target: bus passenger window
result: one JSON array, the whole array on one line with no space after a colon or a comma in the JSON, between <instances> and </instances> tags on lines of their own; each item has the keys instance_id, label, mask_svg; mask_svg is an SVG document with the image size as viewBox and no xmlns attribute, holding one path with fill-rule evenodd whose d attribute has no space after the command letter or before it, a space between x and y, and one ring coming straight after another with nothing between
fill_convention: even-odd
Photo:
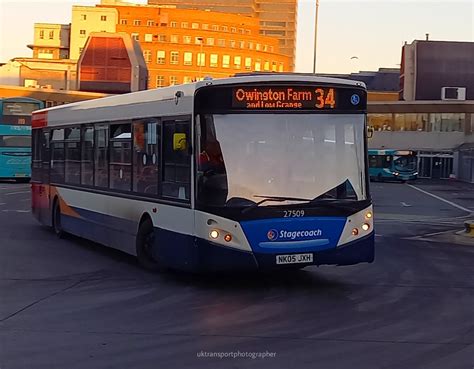
<instances>
[{"instance_id":1,"label":"bus passenger window","mask_svg":"<svg viewBox=\"0 0 474 369\"><path fill-rule=\"evenodd\" d=\"M160 159L158 153L158 138L160 134L158 120L154 119L133 122L133 166L134 170L133 181L133 191L138 193L158 195L158 171Z\"/></svg>"},{"instance_id":2,"label":"bus passenger window","mask_svg":"<svg viewBox=\"0 0 474 369\"><path fill-rule=\"evenodd\" d=\"M163 121L163 164L162 195L165 197L169 197L181 200L190 200L191 159L190 149L173 151L173 135L176 133L185 133L188 138L188 142L192 142L190 138L190 119L184 120Z\"/></svg>"},{"instance_id":3,"label":"bus passenger window","mask_svg":"<svg viewBox=\"0 0 474 369\"><path fill-rule=\"evenodd\" d=\"M95 163L94 172L94 185L98 187L108 187L108 159L107 155L108 145L108 126L100 126L95 129L95 144L94 165Z\"/></svg>"},{"instance_id":4,"label":"bus passenger window","mask_svg":"<svg viewBox=\"0 0 474 369\"><path fill-rule=\"evenodd\" d=\"M131 190L131 124L121 124L119 125L111 125L110 130L110 161L109 165L110 173L110 188L118 190L127 191Z\"/></svg>"},{"instance_id":5,"label":"bus passenger window","mask_svg":"<svg viewBox=\"0 0 474 369\"><path fill-rule=\"evenodd\" d=\"M76 128L70 128L66 129L65 154L65 182L72 184L80 184L80 128L78 127Z\"/></svg>"},{"instance_id":6,"label":"bus passenger window","mask_svg":"<svg viewBox=\"0 0 474 369\"><path fill-rule=\"evenodd\" d=\"M93 127L82 127L82 138L81 161L81 184L86 185L93 186L93 179L94 175L93 170L94 144Z\"/></svg>"},{"instance_id":7,"label":"bus passenger window","mask_svg":"<svg viewBox=\"0 0 474 369\"><path fill-rule=\"evenodd\" d=\"M64 129L56 129L52 131L51 146L51 182L55 182L60 183L64 182L65 171L64 158L65 160L64 145Z\"/></svg>"}]
</instances>

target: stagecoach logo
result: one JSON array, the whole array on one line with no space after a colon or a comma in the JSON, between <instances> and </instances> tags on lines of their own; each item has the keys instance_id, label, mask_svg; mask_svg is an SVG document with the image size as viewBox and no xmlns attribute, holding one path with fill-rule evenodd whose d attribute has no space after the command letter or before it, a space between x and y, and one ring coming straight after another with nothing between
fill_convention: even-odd
<instances>
[{"instance_id":1,"label":"stagecoach logo","mask_svg":"<svg viewBox=\"0 0 474 369\"><path fill-rule=\"evenodd\" d=\"M270 241L273 241L277 239L278 237L278 232L276 230L272 229L267 232L267 236Z\"/></svg>"},{"instance_id":2,"label":"stagecoach logo","mask_svg":"<svg viewBox=\"0 0 474 369\"><path fill-rule=\"evenodd\" d=\"M358 105L360 101L360 99L359 95L355 94L354 93L351 97L351 103L354 105Z\"/></svg>"},{"instance_id":3,"label":"stagecoach logo","mask_svg":"<svg viewBox=\"0 0 474 369\"><path fill-rule=\"evenodd\" d=\"M292 240L292 241L303 238L304 239L318 237L322 236L322 229L305 230L295 231L290 231L282 230L278 231L274 229L272 229L267 232L267 238L271 241L276 241L277 239L288 240Z\"/></svg>"}]
</instances>

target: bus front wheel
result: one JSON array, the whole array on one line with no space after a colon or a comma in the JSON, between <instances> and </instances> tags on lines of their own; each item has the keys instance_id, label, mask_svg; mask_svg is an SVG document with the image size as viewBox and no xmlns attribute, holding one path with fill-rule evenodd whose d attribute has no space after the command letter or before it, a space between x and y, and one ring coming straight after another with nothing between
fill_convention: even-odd
<instances>
[{"instance_id":1,"label":"bus front wheel","mask_svg":"<svg viewBox=\"0 0 474 369\"><path fill-rule=\"evenodd\" d=\"M61 212L59 202L60 201L56 199L54 202L52 221L52 223L54 232L58 238L63 238L65 233L62 227L61 218Z\"/></svg>"},{"instance_id":2,"label":"bus front wheel","mask_svg":"<svg viewBox=\"0 0 474 369\"><path fill-rule=\"evenodd\" d=\"M136 239L136 248L137 258L141 266L146 269L152 271L160 271L161 268L158 262L153 256L153 249L155 241L155 234L153 225L151 219L148 218L142 222L139 228Z\"/></svg>"}]
</instances>

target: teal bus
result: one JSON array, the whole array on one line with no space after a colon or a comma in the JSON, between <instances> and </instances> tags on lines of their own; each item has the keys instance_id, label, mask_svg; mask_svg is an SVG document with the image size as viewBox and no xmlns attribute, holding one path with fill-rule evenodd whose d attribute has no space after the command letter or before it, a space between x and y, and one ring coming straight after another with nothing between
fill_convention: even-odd
<instances>
[{"instance_id":1,"label":"teal bus","mask_svg":"<svg viewBox=\"0 0 474 369\"><path fill-rule=\"evenodd\" d=\"M0 99L0 179L14 179L20 181L28 181L31 176L31 116L33 111L44 108L44 104L42 101L30 98L20 97L15 98L6 98Z\"/></svg>"},{"instance_id":2,"label":"teal bus","mask_svg":"<svg viewBox=\"0 0 474 369\"><path fill-rule=\"evenodd\" d=\"M369 166L369 173L370 179L379 181L388 180L395 180L403 182L416 179L418 174L417 167L417 152L409 150L382 149L382 150L368 150Z\"/></svg>"}]
</instances>

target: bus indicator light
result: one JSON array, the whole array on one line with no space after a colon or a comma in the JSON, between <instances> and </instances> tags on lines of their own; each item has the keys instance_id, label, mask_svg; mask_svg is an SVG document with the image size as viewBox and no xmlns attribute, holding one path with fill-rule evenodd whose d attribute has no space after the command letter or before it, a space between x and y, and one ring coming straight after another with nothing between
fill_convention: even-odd
<instances>
[{"instance_id":1,"label":"bus indicator light","mask_svg":"<svg viewBox=\"0 0 474 369\"><path fill-rule=\"evenodd\" d=\"M229 242L233 239L232 238L231 234L227 234L224 236L224 240L227 242Z\"/></svg>"},{"instance_id":2,"label":"bus indicator light","mask_svg":"<svg viewBox=\"0 0 474 369\"><path fill-rule=\"evenodd\" d=\"M351 233L352 233L353 236L357 236L359 233L358 229L357 228L353 228Z\"/></svg>"}]
</instances>

